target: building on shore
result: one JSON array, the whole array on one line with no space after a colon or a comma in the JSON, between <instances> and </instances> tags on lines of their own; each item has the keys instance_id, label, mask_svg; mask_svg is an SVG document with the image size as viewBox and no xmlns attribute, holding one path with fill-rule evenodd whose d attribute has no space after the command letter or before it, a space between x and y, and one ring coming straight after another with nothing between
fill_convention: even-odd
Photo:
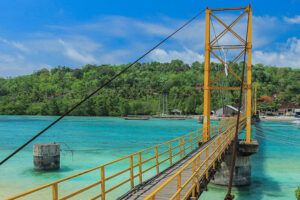
<instances>
[{"instance_id":1,"label":"building on shore","mask_svg":"<svg viewBox=\"0 0 300 200\"><path fill-rule=\"evenodd\" d=\"M220 117L224 116L228 117L233 116L238 112L238 109L235 107L230 105L226 105L223 107L218 109L213 113L217 116Z\"/></svg>"},{"instance_id":2,"label":"building on shore","mask_svg":"<svg viewBox=\"0 0 300 200\"><path fill-rule=\"evenodd\" d=\"M170 114L173 115L182 115L182 111L178 109L172 109L171 111L170 109Z\"/></svg>"}]
</instances>

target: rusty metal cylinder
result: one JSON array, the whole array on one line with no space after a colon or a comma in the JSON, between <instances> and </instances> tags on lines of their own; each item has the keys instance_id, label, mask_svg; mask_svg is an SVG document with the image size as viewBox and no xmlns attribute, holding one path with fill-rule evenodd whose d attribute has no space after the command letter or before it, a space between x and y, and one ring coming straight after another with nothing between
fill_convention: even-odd
<instances>
[{"instance_id":1,"label":"rusty metal cylinder","mask_svg":"<svg viewBox=\"0 0 300 200\"><path fill-rule=\"evenodd\" d=\"M60 145L55 143L39 143L33 145L33 153L34 169L37 170L45 170L43 171L58 170L60 167Z\"/></svg>"}]
</instances>

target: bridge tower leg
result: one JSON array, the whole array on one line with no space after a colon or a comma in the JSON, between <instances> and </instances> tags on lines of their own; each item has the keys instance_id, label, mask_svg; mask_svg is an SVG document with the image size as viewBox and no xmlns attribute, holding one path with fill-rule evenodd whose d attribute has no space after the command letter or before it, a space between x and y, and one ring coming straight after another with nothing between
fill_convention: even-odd
<instances>
[{"instance_id":1,"label":"bridge tower leg","mask_svg":"<svg viewBox=\"0 0 300 200\"><path fill-rule=\"evenodd\" d=\"M203 142L205 142L209 139L210 127L210 79L210 10L208 7L206 10L206 24L205 43L205 57L204 76L204 104L203 123Z\"/></svg>"},{"instance_id":2,"label":"bridge tower leg","mask_svg":"<svg viewBox=\"0 0 300 200\"><path fill-rule=\"evenodd\" d=\"M251 110L251 100L252 102L251 94L252 78L251 80L252 75L251 68L251 62L252 44L252 9L251 5L249 5L248 10L248 30L247 34L248 40L246 49L247 49L247 92L247 107L246 105L247 111L246 109L247 114L247 118L246 137L246 143L250 143L251 141L251 119L252 115Z\"/></svg>"}]
</instances>

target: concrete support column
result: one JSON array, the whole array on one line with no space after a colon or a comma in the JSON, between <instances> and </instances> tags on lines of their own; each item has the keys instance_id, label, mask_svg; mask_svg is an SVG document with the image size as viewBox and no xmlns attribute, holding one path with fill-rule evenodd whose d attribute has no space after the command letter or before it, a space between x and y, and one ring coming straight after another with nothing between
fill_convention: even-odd
<instances>
[{"instance_id":1,"label":"concrete support column","mask_svg":"<svg viewBox=\"0 0 300 200\"><path fill-rule=\"evenodd\" d=\"M253 140L249 143L244 142L246 141L239 141L237 154L235 167L234 171L233 182L233 186L246 186L251 184L251 155L257 152L258 150L258 144L257 140ZM220 169L218 169L214 177L215 178L211 180L211 183L218 185L227 186L229 183L232 153L232 145L228 153L224 155L224 158L221 164L221 165Z\"/></svg>"},{"instance_id":2,"label":"concrete support column","mask_svg":"<svg viewBox=\"0 0 300 200\"><path fill-rule=\"evenodd\" d=\"M60 168L60 145L55 143L37 143L39 144L34 144L33 149L34 170L56 170Z\"/></svg>"}]
</instances>

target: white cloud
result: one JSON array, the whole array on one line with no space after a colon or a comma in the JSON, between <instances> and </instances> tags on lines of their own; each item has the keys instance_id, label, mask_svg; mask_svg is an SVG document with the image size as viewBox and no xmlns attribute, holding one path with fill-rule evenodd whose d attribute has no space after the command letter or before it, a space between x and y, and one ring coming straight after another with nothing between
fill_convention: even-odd
<instances>
[{"instance_id":1,"label":"white cloud","mask_svg":"<svg viewBox=\"0 0 300 200\"><path fill-rule=\"evenodd\" d=\"M161 62L169 62L172 60L178 59L181 60L186 63L190 64L196 61L201 62L205 61L204 60L204 56L200 54L189 49L185 49L184 51L178 51L172 50L168 51L161 49L157 49L153 51L149 56L151 60Z\"/></svg>"},{"instance_id":2,"label":"white cloud","mask_svg":"<svg viewBox=\"0 0 300 200\"><path fill-rule=\"evenodd\" d=\"M287 17L284 17L284 21L288 22L286 23L295 24L300 24L300 15L296 15L296 16L291 18Z\"/></svg>"},{"instance_id":3,"label":"white cloud","mask_svg":"<svg viewBox=\"0 0 300 200\"><path fill-rule=\"evenodd\" d=\"M286 44L282 45L282 47L279 52L273 52L255 51L253 53L253 62L254 64L259 63L261 63L269 65L273 65L283 67L287 67L300 68L300 40L295 37L291 38L289 38L286 43Z\"/></svg>"},{"instance_id":4,"label":"white cloud","mask_svg":"<svg viewBox=\"0 0 300 200\"><path fill-rule=\"evenodd\" d=\"M66 50L62 52L69 58L75 61L77 61L83 64L92 64L97 63L97 61L92 55L87 53L88 52L82 53L80 52L73 47L71 46L73 45L69 44L61 39L58 40L58 41L64 48Z\"/></svg>"},{"instance_id":5,"label":"white cloud","mask_svg":"<svg viewBox=\"0 0 300 200\"><path fill-rule=\"evenodd\" d=\"M57 25L47 26L47 30L27 34L22 41L18 40L9 40L0 38L0 77L4 74L12 75L21 74L27 74L39 69L44 66L48 67L62 65L73 67L78 67L84 64L92 63L99 64L118 64L130 62L183 24L186 20L163 17L158 20L142 20L120 16L103 16L96 21L74 25L56 26ZM282 23L278 18L269 16L253 16L253 58L254 62L261 62L267 64L272 64L282 66L297 66L297 56L294 57L299 42L296 38L289 40L288 46L279 50L266 51L269 44L274 44L279 37L280 39L283 30L289 30L285 28L292 25ZM174 59L180 59L187 63L191 63L195 61L203 62L204 58L204 47L205 25L204 15L203 15L169 40L158 49L150 54L147 60L154 60L162 62L168 62ZM233 29L242 36L245 32L246 22L246 16ZM220 17L228 24L234 20L237 16L231 15L221 15ZM229 44L233 44L236 40L226 35L223 42ZM214 25L218 33L224 29L222 25L215 21ZM234 55L229 52L226 60L231 60ZM283 58L287 58L290 60L284 62Z\"/></svg>"},{"instance_id":6,"label":"white cloud","mask_svg":"<svg viewBox=\"0 0 300 200\"><path fill-rule=\"evenodd\" d=\"M0 41L3 42L3 43L15 48L17 48L17 49L22 51L26 53L28 53L31 51L26 47L22 44L22 43L14 41L10 41L6 39L1 38Z\"/></svg>"}]
</instances>

